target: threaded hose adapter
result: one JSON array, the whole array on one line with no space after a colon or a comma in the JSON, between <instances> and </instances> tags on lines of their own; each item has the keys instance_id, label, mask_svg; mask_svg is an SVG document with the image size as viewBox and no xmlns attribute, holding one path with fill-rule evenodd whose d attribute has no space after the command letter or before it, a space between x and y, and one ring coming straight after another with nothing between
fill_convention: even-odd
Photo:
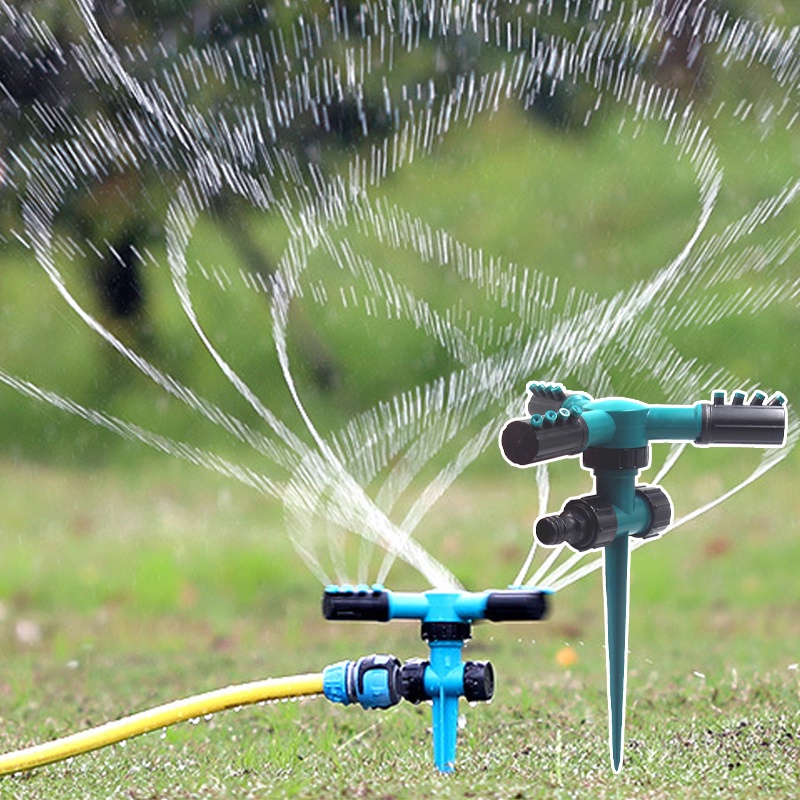
<instances>
[{"instance_id":1,"label":"threaded hose adapter","mask_svg":"<svg viewBox=\"0 0 800 800\"><path fill-rule=\"evenodd\" d=\"M546 546L554 546L565 542L578 551L607 546L615 538L618 523L616 513L612 504L595 495L570 500L566 503L561 513L541 518L536 525L536 536L540 543Z\"/></svg>"}]
</instances>

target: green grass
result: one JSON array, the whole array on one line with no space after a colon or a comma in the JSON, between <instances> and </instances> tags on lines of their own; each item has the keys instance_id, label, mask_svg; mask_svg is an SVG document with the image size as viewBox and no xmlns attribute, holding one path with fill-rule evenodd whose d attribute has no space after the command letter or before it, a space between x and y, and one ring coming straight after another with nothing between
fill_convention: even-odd
<instances>
[{"instance_id":1,"label":"green grass","mask_svg":"<svg viewBox=\"0 0 800 800\"><path fill-rule=\"evenodd\" d=\"M654 797L794 797L798 783L798 654L800 595L795 575L800 549L797 533L798 500L792 493L797 457L754 490L733 500L703 521L634 554L628 720L624 770L616 777L608 767L600 581L596 575L555 597L552 618L544 624L477 626L468 657L491 659L499 677L493 704L462 708L467 725L460 735L458 773L439 777L432 768L428 709L405 704L383 713L332 706L322 699L244 709L139 739L0 783L2 797L81 797L186 798L261 797ZM8 749L51 738L171 699L240 681L316 670L341 658L388 650L404 659L425 652L414 624L335 625L319 619L319 588L281 537L279 511L254 494L168 462L86 472L5 462L0 467L7 500L0 511L6 546L0 570L3 601L0 748ZM483 475L465 482L425 533L440 542L451 535L452 564L459 572L498 582L520 561L533 511L519 486ZM578 656L568 669L558 661L567 646ZM38 635L26 641L24 624Z\"/></svg>"}]
</instances>

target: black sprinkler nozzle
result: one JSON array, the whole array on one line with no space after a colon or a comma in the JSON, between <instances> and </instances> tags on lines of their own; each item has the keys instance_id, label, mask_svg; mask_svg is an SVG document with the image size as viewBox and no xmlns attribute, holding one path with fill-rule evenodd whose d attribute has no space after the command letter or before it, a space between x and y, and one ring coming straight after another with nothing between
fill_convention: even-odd
<instances>
[{"instance_id":1,"label":"black sprinkler nozzle","mask_svg":"<svg viewBox=\"0 0 800 800\"><path fill-rule=\"evenodd\" d=\"M385 590L364 586L328 587L325 591L322 602L322 612L325 619L333 621L374 621L385 622L390 619L389 596Z\"/></svg>"},{"instance_id":2,"label":"black sprinkler nozzle","mask_svg":"<svg viewBox=\"0 0 800 800\"><path fill-rule=\"evenodd\" d=\"M734 445L781 446L785 440L787 420L784 396L777 394L765 404L766 396L763 392L754 392L749 403L745 405L746 395L742 392L733 392L730 404L725 404L724 392L714 393L713 403L703 403L702 426L700 436L695 440L698 445Z\"/></svg>"},{"instance_id":3,"label":"black sprinkler nozzle","mask_svg":"<svg viewBox=\"0 0 800 800\"><path fill-rule=\"evenodd\" d=\"M487 598L485 618L493 622L512 621L533 621L543 619L549 611L548 596L547 592L512 589L511 590L491 592Z\"/></svg>"},{"instance_id":4,"label":"black sprinkler nozzle","mask_svg":"<svg viewBox=\"0 0 800 800\"><path fill-rule=\"evenodd\" d=\"M508 461L516 466L527 466L532 464L581 453L586 447L588 433L586 425L580 417L549 411L544 416L536 415L531 420L521 419L512 420L506 424L501 433L500 442L502 451Z\"/></svg>"}]
</instances>

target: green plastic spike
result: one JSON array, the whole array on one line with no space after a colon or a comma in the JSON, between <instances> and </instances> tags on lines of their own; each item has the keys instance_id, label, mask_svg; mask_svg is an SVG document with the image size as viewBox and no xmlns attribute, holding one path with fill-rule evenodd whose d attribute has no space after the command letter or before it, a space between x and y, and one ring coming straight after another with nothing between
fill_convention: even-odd
<instances>
[{"instance_id":1,"label":"green plastic spike","mask_svg":"<svg viewBox=\"0 0 800 800\"><path fill-rule=\"evenodd\" d=\"M605 607L609 725L609 741L612 766L615 772L620 772L624 739L625 707L627 670L629 584L629 563L630 557L628 536L624 535L616 538L604 551L604 573Z\"/></svg>"}]
</instances>

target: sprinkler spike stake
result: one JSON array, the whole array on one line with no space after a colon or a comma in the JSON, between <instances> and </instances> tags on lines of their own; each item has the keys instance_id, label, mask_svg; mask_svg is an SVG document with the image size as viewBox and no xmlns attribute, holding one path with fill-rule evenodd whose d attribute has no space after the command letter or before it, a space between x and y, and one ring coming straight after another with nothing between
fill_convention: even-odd
<instances>
[{"instance_id":1,"label":"sprinkler spike stake","mask_svg":"<svg viewBox=\"0 0 800 800\"><path fill-rule=\"evenodd\" d=\"M507 461L518 468L581 454L583 466L595 475L595 494L570 499L559 514L539 518L536 524L536 537L545 547L566 543L578 551L604 547L604 579L610 755L614 772L622 765L627 665L629 586L629 537L648 538L659 535L670 525L672 510L670 497L659 486L636 486L637 473L649 464L651 441L689 441L699 445L782 447L786 434L786 399L778 393L768 401L765 393L756 391L747 405L745 392L734 392L728 405L724 392L713 392L711 403L699 402L691 406L651 405L624 398L593 399L587 394L567 391L559 384L532 382L528 388L527 417L508 421L500 435L500 447Z\"/></svg>"},{"instance_id":2,"label":"sprinkler spike stake","mask_svg":"<svg viewBox=\"0 0 800 800\"><path fill-rule=\"evenodd\" d=\"M404 698L413 703L431 700L435 766L443 773L453 772L456 756L459 698L463 696L470 702L489 701L494 694L494 673L490 662L462 661L462 652L465 641L471 637L472 622L485 619L494 622L540 620L547 614L549 592L527 589L514 589L476 593L434 590L422 593L391 592L380 585L362 586L330 586L325 590L322 607L325 619L347 621L360 620L385 622L394 619L417 619L421 621L421 636L431 650L429 660L413 659L401 666L392 656L375 656L334 665L325 670L325 696L332 701L346 704L357 702L366 708L386 708ZM375 686L374 694L364 693L362 686Z\"/></svg>"},{"instance_id":3,"label":"sprinkler spike stake","mask_svg":"<svg viewBox=\"0 0 800 800\"><path fill-rule=\"evenodd\" d=\"M610 754L614 771L618 772L621 767L624 725L627 668L628 613L629 591L629 550L627 537L618 537L604 551L604 581L606 621L607 682L610 736Z\"/></svg>"}]
</instances>

